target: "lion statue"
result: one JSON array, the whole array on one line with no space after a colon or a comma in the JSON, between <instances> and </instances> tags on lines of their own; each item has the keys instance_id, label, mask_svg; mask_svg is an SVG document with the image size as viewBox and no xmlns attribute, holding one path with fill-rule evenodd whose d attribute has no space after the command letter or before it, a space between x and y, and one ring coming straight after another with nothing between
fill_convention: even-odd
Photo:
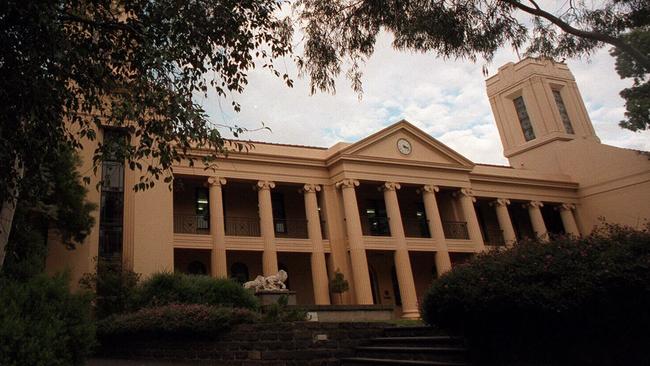
<instances>
[{"instance_id":1,"label":"lion statue","mask_svg":"<svg viewBox=\"0 0 650 366\"><path fill-rule=\"evenodd\" d=\"M252 289L256 292L273 291L285 291L287 290L286 286L284 282L287 280L288 276L287 272L281 269L277 274L266 277L262 276L257 276L255 280L244 283L243 287L247 289Z\"/></svg>"}]
</instances>

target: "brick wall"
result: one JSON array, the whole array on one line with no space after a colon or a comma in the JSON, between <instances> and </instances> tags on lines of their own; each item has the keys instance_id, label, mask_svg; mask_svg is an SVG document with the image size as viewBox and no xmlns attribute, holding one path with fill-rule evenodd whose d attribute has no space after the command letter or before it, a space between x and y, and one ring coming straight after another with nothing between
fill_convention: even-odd
<instances>
[{"instance_id":1,"label":"brick wall","mask_svg":"<svg viewBox=\"0 0 650 366\"><path fill-rule=\"evenodd\" d=\"M297 323L257 324L246 324L235 327L232 331L213 339L179 339L175 340L157 339L120 339L104 340L96 355L104 358L152 359L162 360L195 361L203 360L218 361L220 366L241 366L320 365L337 366L339 358L352 355L354 347L367 343L370 338L380 336L387 325L383 323L339 323L295 322Z\"/></svg>"}]
</instances>

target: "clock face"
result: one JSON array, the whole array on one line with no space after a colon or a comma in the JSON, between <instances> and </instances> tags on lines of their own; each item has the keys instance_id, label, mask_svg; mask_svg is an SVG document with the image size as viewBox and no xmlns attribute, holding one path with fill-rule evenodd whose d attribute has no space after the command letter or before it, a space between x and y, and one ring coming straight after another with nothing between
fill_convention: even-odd
<instances>
[{"instance_id":1,"label":"clock face","mask_svg":"<svg viewBox=\"0 0 650 366\"><path fill-rule=\"evenodd\" d=\"M411 153L412 149L411 143L408 140L401 138L397 141L397 147L400 153L407 155Z\"/></svg>"}]
</instances>

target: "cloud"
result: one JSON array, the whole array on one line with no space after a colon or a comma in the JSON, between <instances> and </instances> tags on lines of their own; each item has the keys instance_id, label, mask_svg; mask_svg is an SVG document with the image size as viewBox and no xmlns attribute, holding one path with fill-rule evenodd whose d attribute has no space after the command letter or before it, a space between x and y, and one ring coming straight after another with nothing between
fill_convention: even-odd
<instances>
[{"instance_id":1,"label":"cloud","mask_svg":"<svg viewBox=\"0 0 650 366\"><path fill-rule=\"evenodd\" d=\"M252 129L259 127L262 122L273 130L248 133L245 137L255 140L321 146L330 146L339 141L353 142L401 119L406 119L473 161L484 163L507 164L486 93L481 63L440 59L431 54L400 52L393 50L390 45L391 37L385 34L379 37L375 53L364 67L364 92L362 100L351 89L347 80L339 78L335 95L323 94L309 95L309 85L307 80L296 78L296 68L289 60L279 63L282 69L294 77L294 88L289 88L280 80L265 70L257 69L250 73L246 91L235 98L242 106L241 113L234 113L230 107L230 101L219 100L212 95L203 102L212 119L218 123L234 123ZM624 114L623 101L617 93L629 84L619 79L614 70L614 59L603 50L594 55L590 62L569 59L568 64L574 74L595 128L602 141L616 146L646 150L650 150L650 132L636 133L621 129L618 125ZM518 59L512 51L501 50L488 69L492 76L499 66Z\"/></svg>"}]
</instances>

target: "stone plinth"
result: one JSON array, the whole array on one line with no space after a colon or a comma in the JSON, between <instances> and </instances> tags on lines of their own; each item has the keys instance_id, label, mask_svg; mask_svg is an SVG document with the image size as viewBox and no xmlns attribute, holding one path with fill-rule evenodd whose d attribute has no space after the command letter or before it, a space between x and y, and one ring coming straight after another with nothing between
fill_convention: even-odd
<instances>
[{"instance_id":1,"label":"stone plinth","mask_svg":"<svg viewBox=\"0 0 650 366\"><path fill-rule=\"evenodd\" d=\"M296 305L296 292L287 290L270 290L266 291L260 291L255 293L255 295L259 300L261 305L264 306L270 305L278 303L279 299L283 296L287 296L287 305Z\"/></svg>"}]
</instances>

